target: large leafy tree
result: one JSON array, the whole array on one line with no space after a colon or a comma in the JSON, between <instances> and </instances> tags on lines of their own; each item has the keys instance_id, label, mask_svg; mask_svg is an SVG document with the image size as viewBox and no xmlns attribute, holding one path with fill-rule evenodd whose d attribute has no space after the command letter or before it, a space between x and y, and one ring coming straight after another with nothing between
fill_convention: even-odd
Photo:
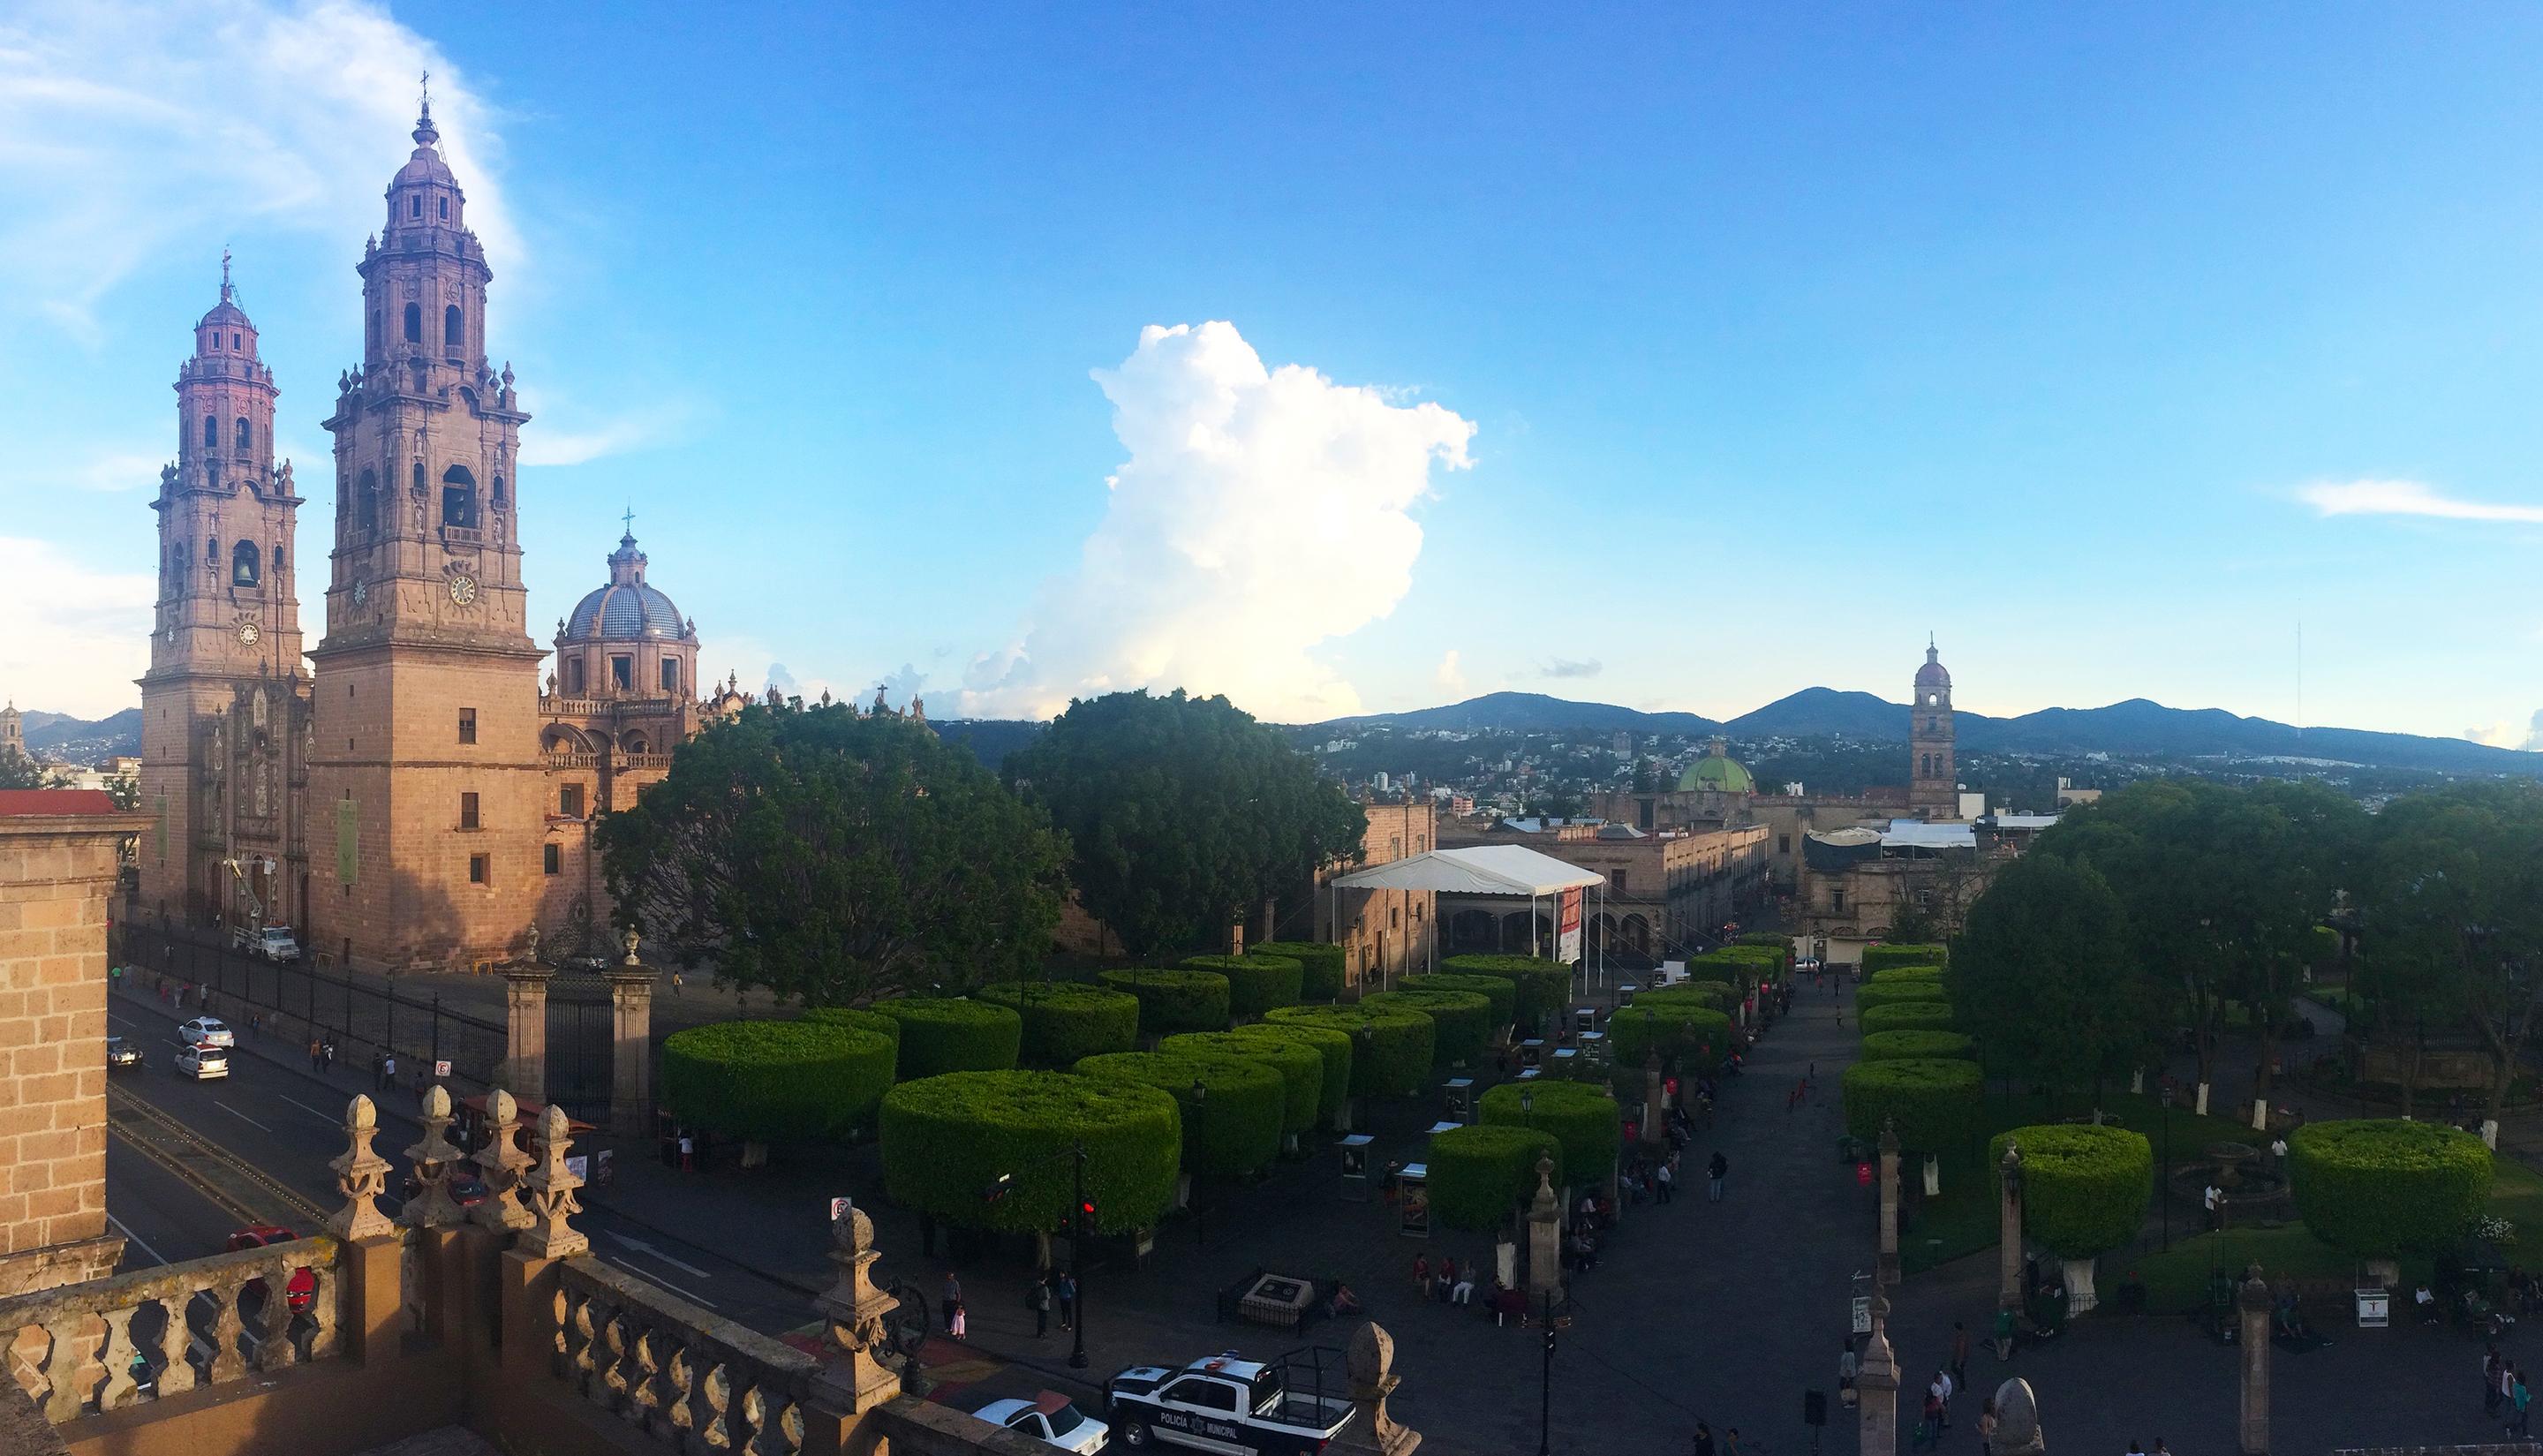
<instances>
[{"instance_id":1,"label":"large leafy tree","mask_svg":"<svg viewBox=\"0 0 2543 1456\"><path fill-rule=\"evenodd\" d=\"M666 778L599 825L598 838L618 916L685 966L711 965L728 984L761 986L816 1004L852 1004L941 983L951 988L1015 977L1044 955L1059 912L1065 846L1040 810L1015 798L966 749L941 741L923 723L885 714L867 716L842 706L754 706L679 747Z\"/></svg>"},{"instance_id":2,"label":"large leafy tree","mask_svg":"<svg viewBox=\"0 0 2543 1456\"><path fill-rule=\"evenodd\" d=\"M1333 861L1358 859L1365 818L1337 785L1319 779L1311 762L1278 733L1219 697L1193 698L1180 691L1159 697L1140 690L1074 702L1037 741L1003 761L1008 781L1070 837L1070 880L1086 911L1104 921L1134 957L1218 949L1243 912Z\"/></svg>"},{"instance_id":3,"label":"large leafy tree","mask_svg":"<svg viewBox=\"0 0 2543 1456\"><path fill-rule=\"evenodd\" d=\"M2397 800L2376 816L2363 899L2366 965L2375 982L2377 1003L2416 1037L2431 1025L2466 1024L2491 1055L2490 1116L2499 1117L2543 1001L2543 784L2520 780L2455 787Z\"/></svg>"},{"instance_id":4,"label":"large leafy tree","mask_svg":"<svg viewBox=\"0 0 2543 1456\"><path fill-rule=\"evenodd\" d=\"M1985 1067L2061 1090L2094 1087L2139 1063L2153 1025L2154 993L2131 953L2125 913L2102 874L2090 864L2059 855L2031 854L2007 868L1975 902L1952 953L1953 995L1964 1024L1980 1036Z\"/></svg>"},{"instance_id":5,"label":"large leafy tree","mask_svg":"<svg viewBox=\"0 0 2543 1456\"><path fill-rule=\"evenodd\" d=\"M13 750L0 751L0 789L37 789L48 787L49 777L41 766Z\"/></svg>"}]
</instances>

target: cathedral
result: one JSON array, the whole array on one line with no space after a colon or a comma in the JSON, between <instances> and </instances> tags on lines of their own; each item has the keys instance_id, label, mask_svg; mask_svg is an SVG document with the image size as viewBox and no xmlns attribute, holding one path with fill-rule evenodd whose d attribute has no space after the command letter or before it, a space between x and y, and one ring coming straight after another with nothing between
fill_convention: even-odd
<instances>
[{"instance_id":1,"label":"cathedral","mask_svg":"<svg viewBox=\"0 0 2543 1456\"><path fill-rule=\"evenodd\" d=\"M387 187L385 227L362 250L362 363L343 374L324 427L334 436L334 522L323 573L324 635L305 648L297 593L299 497L291 464L273 459L276 384L224 265L219 301L199 322L178 377L179 452L158 490L159 590L143 695L142 809L157 819L139 845L139 913L195 928L288 925L321 962L393 972L481 966L517 956L536 928L552 947L581 939L609 910L588 833L591 820L663 776L675 745L744 701L732 686L701 702L696 626L651 583L631 529L607 560L608 577L557 625L554 670L542 681L521 572L518 402L509 365L496 371L486 353L490 266L464 215L465 195L439 152L427 102L413 133L415 150Z\"/></svg>"}]
</instances>

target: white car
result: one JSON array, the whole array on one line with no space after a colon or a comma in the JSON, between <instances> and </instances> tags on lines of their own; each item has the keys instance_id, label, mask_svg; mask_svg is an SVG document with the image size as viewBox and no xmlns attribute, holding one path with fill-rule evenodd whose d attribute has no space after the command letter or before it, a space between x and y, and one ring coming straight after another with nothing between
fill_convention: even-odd
<instances>
[{"instance_id":1,"label":"white car","mask_svg":"<svg viewBox=\"0 0 2543 1456\"><path fill-rule=\"evenodd\" d=\"M1110 1434L1110 1426L1079 1412L1067 1397L1046 1390L1032 1400L1010 1399L991 1402L973 1413L977 1418L1014 1430L1054 1447L1076 1453L1093 1453L1102 1450Z\"/></svg>"},{"instance_id":2,"label":"white car","mask_svg":"<svg viewBox=\"0 0 2543 1456\"><path fill-rule=\"evenodd\" d=\"M235 1045L234 1034L225 1023L214 1017L204 1016L189 1021L178 1028L176 1035L180 1041L189 1045L200 1045L227 1049Z\"/></svg>"},{"instance_id":3,"label":"white car","mask_svg":"<svg viewBox=\"0 0 2543 1456\"><path fill-rule=\"evenodd\" d=\"M174 1058L174 1067L178 1074L199 1081L228 1078L229 1072L229 1052L226 1048L204 1044L187 1045Z\"/></svg>"}]
</instances>

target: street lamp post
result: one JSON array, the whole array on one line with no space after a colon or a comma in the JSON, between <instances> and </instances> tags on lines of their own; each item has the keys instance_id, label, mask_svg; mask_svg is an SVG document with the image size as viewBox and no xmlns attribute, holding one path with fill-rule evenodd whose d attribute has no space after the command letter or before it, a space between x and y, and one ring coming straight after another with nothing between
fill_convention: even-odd
<instances>
[{"instance_id":1,"label":"street lamp post","mask_svg":"<svg viewBox=\"0 0 2543 1456\"><path fill-rule=\"evenodd\" d=\"M1196 1245L1205 1245L1205 1201L1202 1181L1202 1160L1206 1152L1205 1086L1197 1077L1192 1085L1193 1110L1194 1114L1194 1163L1192 1174L1192 1200L1195 1221Z\"/></svg>"},{"instance_id":2,"label":"street lamp post","mask_svg":"<svg viewBox=\"0 0 2543 1456\"><path fill-rule=\"evenodd\" d=\"M1543 1295L1541 1320L1543 1328L1540 1404L1540 1442L1537 1456L1551 1456L1550 1436L1551 1379L1557 1343L1557 1323L1554 1311L1554 1294L1549 1290Z\"/></svg>"},{"instance_id":3,"label":"street lamp post","mask_svg":"<svg viewBox=\"0 0 2543 1456\"><path fill-rule=\"evenodd\" d=\"M2162 1209L2162 1249L2169 1252L2169 1203L2170 1189L2169 1112L2173 1102L2172 1086L2167 1078L2160 1090L2163 1173L2162 1184L2158 1191L2158 1202Z\"/></svg>"}]
</instances>

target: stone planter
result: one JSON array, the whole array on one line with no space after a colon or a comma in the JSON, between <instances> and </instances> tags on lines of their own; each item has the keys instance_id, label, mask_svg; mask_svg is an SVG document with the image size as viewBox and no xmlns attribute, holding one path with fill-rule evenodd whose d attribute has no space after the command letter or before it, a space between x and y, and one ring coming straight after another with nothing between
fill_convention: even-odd
<instances>
[{"instance_id":1,"label":"stone planter","mask_svg":"<svg viewBox=\"0 0 2543 1456\"><path fill-rule=\"evenodd\" d=\"M2070 1318L2089 1312L2098 1306L2099 1301L2094 1281L2095 1259L2087 1258L2062 1260L2063 1275L2068 1294L2067 1312Z\"/></svg>"}]
</instances>

